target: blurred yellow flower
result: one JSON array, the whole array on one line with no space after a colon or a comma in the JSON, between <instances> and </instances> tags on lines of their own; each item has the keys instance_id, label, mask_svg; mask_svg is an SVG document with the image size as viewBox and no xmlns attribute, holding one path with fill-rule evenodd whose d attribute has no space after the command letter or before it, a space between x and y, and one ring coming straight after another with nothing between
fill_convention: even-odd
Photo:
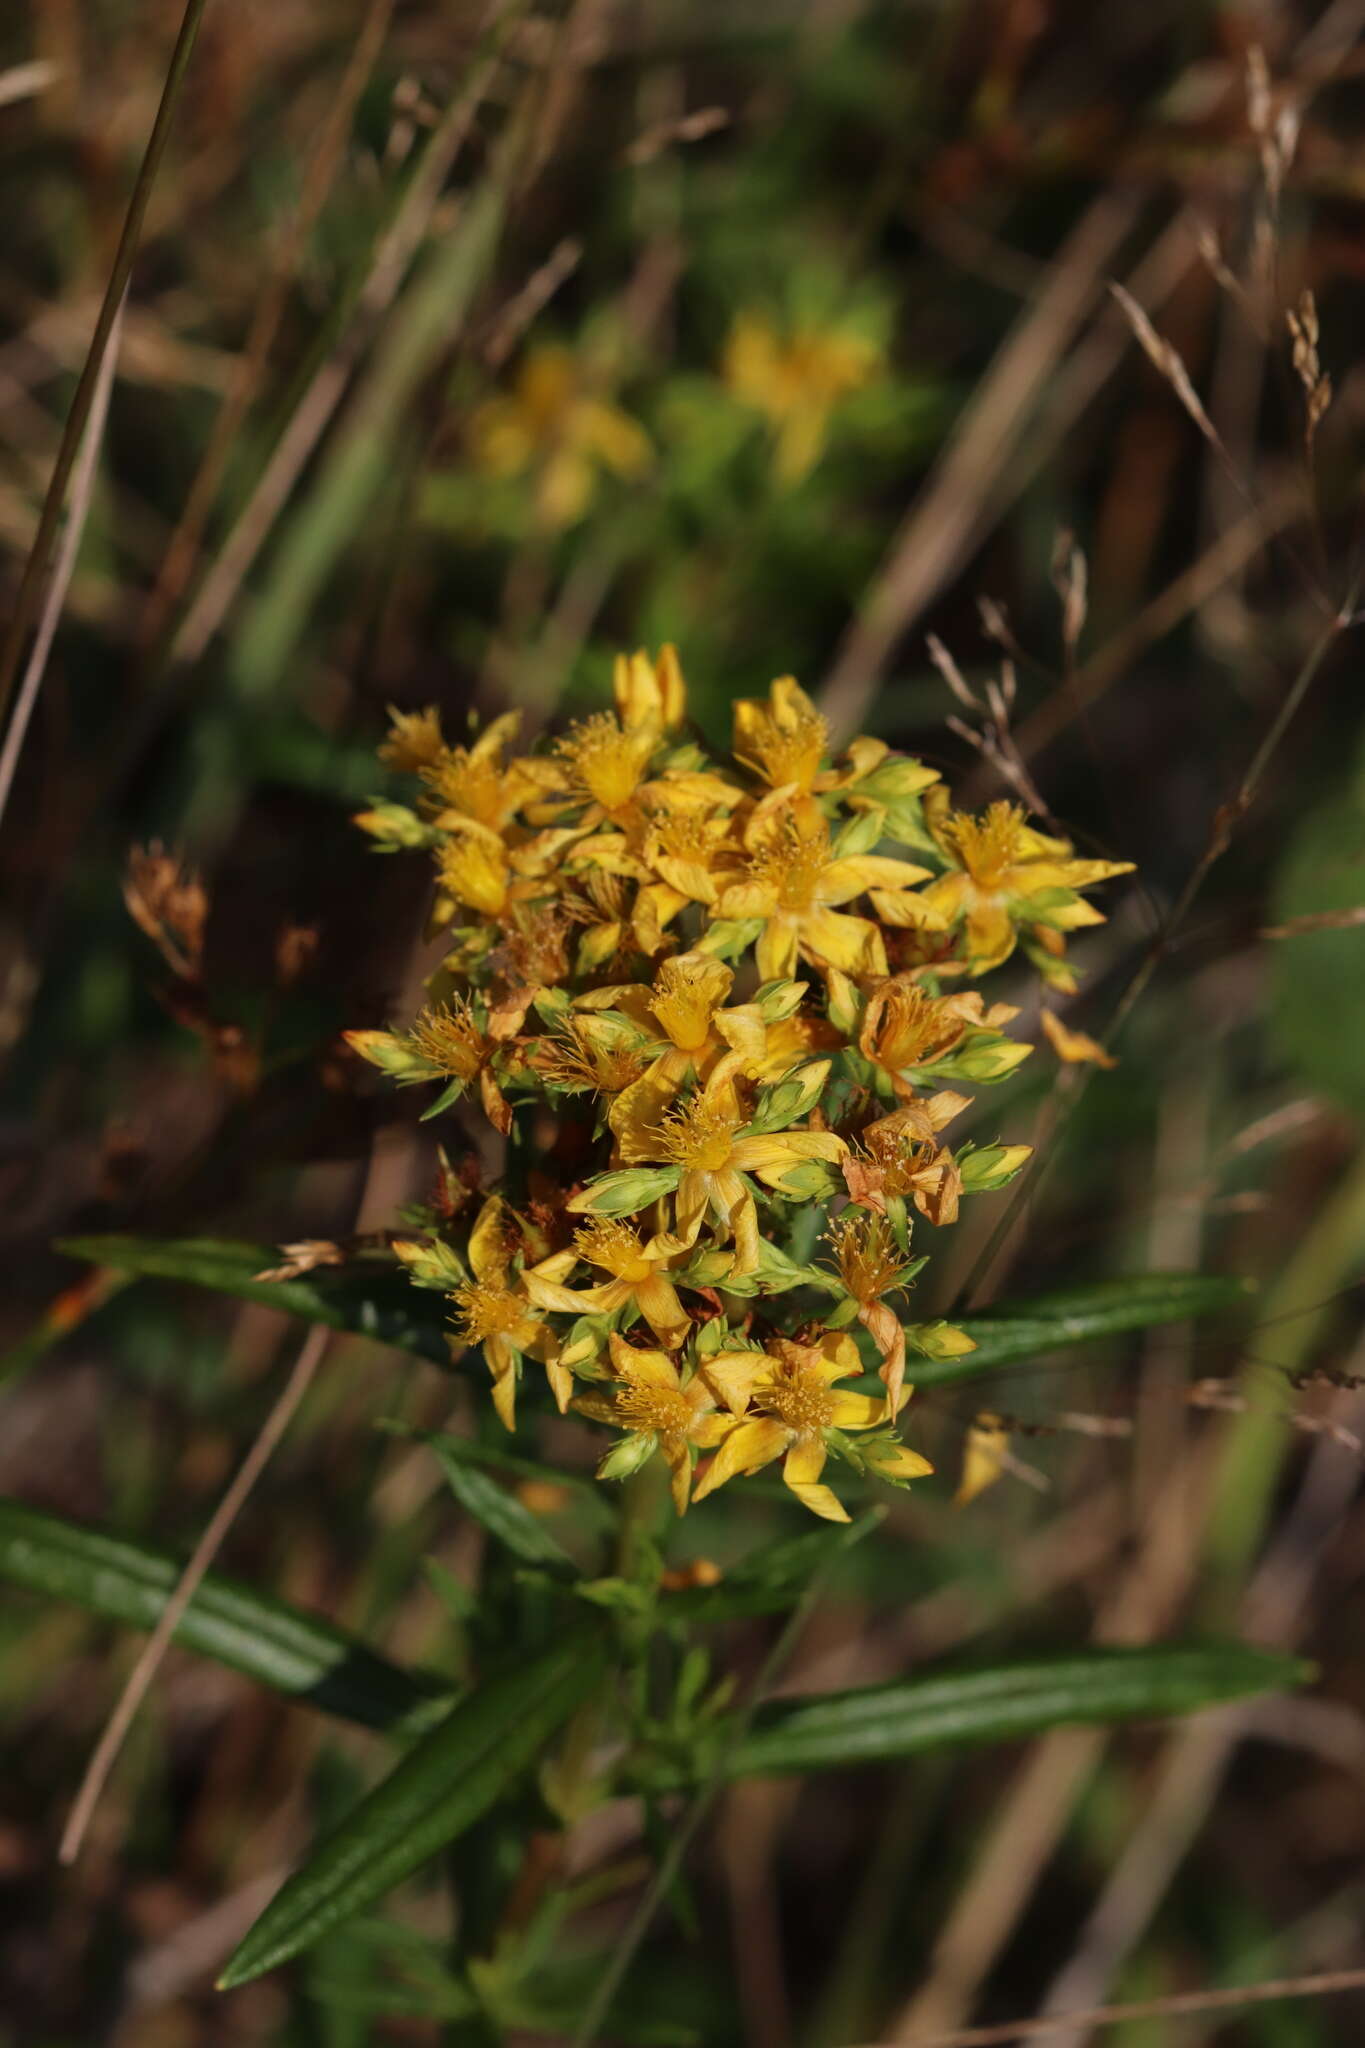
<instances>
[{"instance_id":1,"label":"blurred yellow flower","mask_svg":"<svg viewBox=\"0 0 1365 2048\"><path fill-rule=\"evenodd\" d=\"M882 350L870 339L847 328L799 328L784 336L762 313L751 311L737 315L726 343L723 361L723 380L736 398L765 416L774 432L774 467L780 483L796 485L815 467L825 447L831 416L840 402L869 383L882 369Z\"/></svg>"},{"instance_id":2,"label":"blurred yellow flower","mask_svg":"<svg viewBox=\"0 0 1365 2048\"><path fill-rule=\"evenodd\" d=\"M489 476L510 477L534 470L536 510L543 525L556 531L576 523L588 508L603 470L627 479L641 475L652 460L651 443L641 427L625 412L594 394L581 362L564 346L545 345L528 352L511 392L484 402L475 413L470 427L475 462Z\"/></svg>"}]
</instances>

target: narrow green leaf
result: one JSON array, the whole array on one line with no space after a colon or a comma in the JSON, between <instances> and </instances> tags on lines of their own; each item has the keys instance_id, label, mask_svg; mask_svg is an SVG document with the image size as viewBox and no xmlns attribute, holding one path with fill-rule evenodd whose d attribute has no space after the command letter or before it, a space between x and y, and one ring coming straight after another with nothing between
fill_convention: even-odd
<instances>
[{"instance_id":1,"label":"narrow green leaf","mask_svg":"<svg viewBox=\"0 0 1365 2048\"><path fill-rule=\"evenodd\" d=\"M428 1727L450 1704L450 1689L436 1680L402 1670L328 1622L211 1573L196 1592L175 1632L175 1641L280 1692L334 1715L400 1736ZM146 1630L155 1626L183 1567L173 1558L97 1529L78 1526L12 1500L0 1500L0 1579L49 1596L72 1601L108 1619Z\"/></svg>"},{"instance_id":2,"label":"narrow green leaf","mask_svg":"<svg viewBox=\"0 0 1365 2048\"><path fill-rule=\"evenodd\" d=\"M124 1236L65 1239L56 1247L71 1257L86 1259L135 1275L182 1282L275 1308L287 1314L414 1353L444 1366L451 1364L442 1304L412 1286L405 1272L388 1260L360 1259L343 1268L320 1268L308 1276L282 1281L262 1281L254 1276L278 1263L278 1252L252 1244L208 1239L161 1240Z\"/></svg>"},{"instance_id":3,"label":"narrow green leaf","mask_svg":"<svg viewBox=\"0 0 1365 2048\"><path fill-rule=\"evenodd\" d=\"M1224 1277L1183 1274L1151 1273L1115 1278L1021 1302L1003 1303L977 1317L953 1320L975 1340L976 1350L959 1356L915 1361L910 1375L918 1387L968 1380L1013 1364L1036 1361L1056 1349L1152 1325L1177 1322L1246 1302L1247 1283Z\"/></svg>"},{"instance_id":4,"label":"narrow green leaf","mask_svg":"<svg viewBox=\"0 0 1365 2048\"><path fill-rule=\"evenodd\" d=\"M1055 1727L1175 1716L1246 1695L1299 1685L1311 1677L1311 1668L1300 1660L1233 1643L1144 1649L1094 1649L1074 1655L891 1684L813 1698L781 1700L761 1709L752 1726L723 1760L728 1776L811 1771L896 1759L930 1749L1014 1739Z\"/></svg>"},{"instance_id":5,"label":"narrow green leaf","mask_svg":"<svg viewBox=\"0 0 1365 2048\"><path fill-rule=\"evenodd\" d=\"M464 1831L532 1765L546 1742L600 1682L606 1666L600 1638L578 1636L482 1685L404 1757L393 1772L321 1843L308 1863L288 1879L231 1958L220 1982L222 1989L237 1986L267 1972L310 1946L328 1929L381 1897Z\"/></svg>"},{"instance_id":6,"label":"narrow green leaf","mask_svg":"<svg viewBox=\"0 0 1365 2048\"><path fill-rule=\"evenodd\" d=\"M573 1561L543 1523L491 1475L460 1457L451 1440L432 1435L422 1437L437 1458L448 1483L459 1502L489 1533L525 1564L573 1569Z\"/></svg>"}]
</instances>

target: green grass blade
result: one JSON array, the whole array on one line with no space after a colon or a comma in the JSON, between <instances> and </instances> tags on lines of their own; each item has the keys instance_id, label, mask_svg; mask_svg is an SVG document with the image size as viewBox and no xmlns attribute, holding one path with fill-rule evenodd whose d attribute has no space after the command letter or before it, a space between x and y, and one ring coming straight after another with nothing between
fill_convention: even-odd
<instances>
[{"instance_id":1,"label":"green grass blade","mask_svg":"<svg viewBox=\"0 0 1365 2048\"><path fill-rule=\"evenodd\" d=\"M66 1238L56 1248L71 1257L85 1259L137 1276L179 1281L274 1308L303 1319L409 1351L441 1365L450 1364L441 1297L415 1287L392 1261L361 1258L342 1268L322 1268L304 1277L270 1282L254 1277L278 1262L278 1252L257 1245L214 1239L159 1240L128 1236Z\"/></svg>"},{"instance_id":2,"label":"green grass blade","mask_svg":"<svg viewBox=\"0 0 1365 2048\"><path fill-rule=\"evenodd\" d=\"M232 1988L261 1975L308 1948L330 1928L382 1896L467 1829L531 1766L548 1740L599 1683L606 1667L600 1640L579 1635L485 1683L405 1756L393 1772L322 1842L308 1863L287 1881L231 1958L220 1982L222 1988Z\"/></svg>"},{"instance_id":3,"label":"green grass blade","mask_svg":"<svg viewBox=\"0 0 1365 2048\"><path fill-rule=\"evenodd\" d=\"M332 1624L217 1575L209 1575L197 1590L175 1632L176 1643L240 1672L271 1689L336 1716L396 1735L416 1733L449 1705L450 1692L436 1680L406 1672ZM155 1626L183 1568L176 1559L97 1529L78 1526L18 1502L0 1499L0 1579L53 1598L71 1601L107 1619L147 1631Z\"/></svg>"},{"instance_id":4,"label":"green grass blade","mask_svg":"<svg viewBox=\"0 0 1365 2048\"><path fill-rule=\"evenodd\" d=\"M1016 1739L1055 1727L1173 1717L1246 1695L1299 1685L1312 1675L1303 1661L1231 1643L1146 1649L1094 1649L1074 1655L913 1680L813 1698L782 1700L764 1708L725 1762L728 1777L803 1772L898 1759L927 1750Z\"/></svg>"},{"instance_id":5,"label":"green grass blade","mask_svg":"<svg viewBox=\"0 0 1365 2048\"><path fill-rule=\"evenodd\" d=\"M1151 1326L1179 1322L1246 1303L1248 1284L1236 1279L1192 1274L1149 1273L1106 1280L1021 1302L1003 1303L980 1316L954 1320L976 1341L974 1352L937 1360L912 1358L909 1375L917 1387L966 1381L1008 1365L1034 1360L1059 1348Z\"/></svg>"}]
</instances>

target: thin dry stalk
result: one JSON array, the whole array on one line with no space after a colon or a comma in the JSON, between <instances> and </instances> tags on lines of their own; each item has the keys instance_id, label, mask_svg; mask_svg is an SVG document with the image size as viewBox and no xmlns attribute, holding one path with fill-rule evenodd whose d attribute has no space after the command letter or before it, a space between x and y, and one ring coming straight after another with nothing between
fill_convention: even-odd
<instances>
[{"instance_id":1,"label":"thin dry stalk","mask_svg":"<svg viewBox=\"0 0 1365 2048\"><path fill-rule=\"evenodd\" d=\"M91 503L118 360L118 349L127 297L126 285L117 307L99 369L77 461L71 480L71 496L67 519L32 648L21 681L13 715L0 752L0 820L6 812L26 734L40 691L51 649L65 604Z\"/></svg>"},{"instance_id":2,"label":"thin dry stalk","mask_svg":"<svg viewBox=\"0 0 1365 2048\"><path fill-rule=\"evenodd\" d=\"M1365 1988L1365 1967L1268 1980L1257 1985L1197 1992L1098 2007L1086 2011L909 2037L910 2048L1008 2048L1010 2044L1057 2034L1076 2027L1106 2027L1148 2019L1167 2019L1237 2011L1273 2002L1320 1997ZM890 2044L876 2044L876 2048L890 2048Z\"/></svg>"},{"instance_id":3,"label":"thin dry stalk","mask_svg":"<svg viewBox=\"0 0 1365 2048\"><path fill-rule=\"evenodd\" d=\"M116 319L126 293L148 203L158 173L207 0L187 0L150 135L126 213L111 272L60 443L36 531L15 598L8 630L0 652L0 719L8 710L31 624L50 559L60 517Z\"/></svg>"},{"instance_id":4,"label":"thin dry stalk","mask_svg":"<svg viewBox=\"0 0 1365 2048\"><path fill-rule=\"evenodd\" d=\"M907 514L857 620L845 636L820 695L821 708L838 736L854 730L863 718L882 669L898 638L932 599L980 531L984 509L1073 334L1096 300L1101 275L1138 215L1137 195L1109 191L1095 201L1067 240L1042 287L1001 348L954 431L939 466Z\"/></svg>"},{"instance_id":5,"label":"thin dry stalk","mask_svg":"<svg viewBox=\"0 0 1365 2048\"><path fill-rule=\"evenodd\" d=\"M305 1340L286 1383L200 1539L133 1668L88 1765L61 1839L58 1858L67 1865L77 1858L104 1786L133 1722L188 1607L256 1483L287 1430L314 1379L332 1334L329 1329L316 1325Z\"/></svg>"},{"instance_id":6,"label":"thin dry stalk","mask_svg":"<svg viewBox=\"0 0 1365 2048\"><path fill-rule=\"evenodd\" d=\"M291 417L263 473L239 515L176 632L170 651L171 664L197 662L227 614L246 576L341 401L361 357L382 316L396 296L425 233L447 177L496 72L498 56L494 50L477 66L431 136L388 230L381 239L348 328L331 355L319 367ZM502 26L521 9L513 3L504 8Z\"/></svg>"},{"instance_id":7,"label":"thin dry stalk","mask_svg":"<svg viewBox=\"0 0 1365 2048\"><path fill-rule=\"evenodd\" d=\"M1015 740L1022 758L1032 759L1129 672L1135 659L1147 648L1172 631L1245 567L1273 535L1287 527L1303 508L1299 491L1284 490L1251 512L1226 532L1077 670L1068 690L1059 689L1022 719Z\"/></svg>"},{"instance_id":8,"label":"thin dry stalk","mask_svg":"<svg viewBox=\"0 0 1365 2048\"><path fill-rule=\"evenodd\" d=\"M349 136L355 108L381 49L394 0L371 0L305 174L299 199L257 303L231 382L217 413L178 524L167 547L161 571L147 602L140 628L144 644L153 643L190 580L236 436L256 395L287 305L289 292L312 230L331 191Z\"/></svg>"}]
</instances>

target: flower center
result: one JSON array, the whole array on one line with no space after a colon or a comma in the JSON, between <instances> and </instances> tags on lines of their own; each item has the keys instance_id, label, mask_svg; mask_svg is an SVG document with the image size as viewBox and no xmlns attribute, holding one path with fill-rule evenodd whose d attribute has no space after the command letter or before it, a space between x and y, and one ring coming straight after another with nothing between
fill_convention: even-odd
<instances>
[{"instance_id":1,"label":"flower center","mask_svg":"<svg viewBox=\"0 0 1365 2048\"><path fill-rule=\"evenodd\" d=\"M697 1095L684 1105L667 1113L658 1129L658 1142L665 1157L688 1169L714 1173L722 1171L729 1163L740 1121L739 1114Z\"/></svg>"},{"instance_id":2,"label":"flower center","mask_svg":"<svg viewBox=\"0 0 1365 2048\"><path fill-rule=\"evenodd\" d=\"M822 820L803 831L792 817L784 817L774 837L753 855L751 865L754 879L776 891L778 908L794 915L808 914L814 905L816 888L830 861L829 833Z\"/></svg>"},{"instance_id":3,"label":"flower center","mask_svg":"<svg viewBox=\"0 0 1365 2048\"><path fill-rule=\"evenodd\" d=\"M612 1218L594 1218L575 1233L574 1246L580 1257L608 1272L618 1279L636 1283L647 1279L652 1271L651 1263L643 1254L641 1242L636 1232L623 1220Z\"/></svg>"},{"instance_id":4,"label":"flower center","mask_svg":"<svg viewBox=\"0 0 1365 2048\"><path fill-rule=\"evenodd\" d=\"M828 743L829 731L827 721L817 712L794 706L780 716L770 711L761 712L747 738L753 757L737 756L773 787L796 783L804 792L811 789Z\"/></svg>"},{"instance_id":5,"label":"flower center","mask_svg":"<svg viewBox=\"0 0 1365 2048\"><path fill-rule=\"evenodd\" d=\"M491 1336L509 1333L526 1317L528 1305L525 1298L516 1290L488 1282L477 1282L472 1285L456 1289L452 1297L457 1309L457 1324L469 1344L478 1344Z\"/></svg>"},{"instance_id":6,"label":"flower center","mask_svg":"<svg viewBox=\"0 0 1365 2048\"><path fill-rule=\"evenodd\" d=\"M564 1032L543 1040L533 1050L534 1066L552 1083L572 1091L586 1090L615 1096L643 1073L648 1061L630 1044L592 1037L576 1019L568 1019Z\"/></svg>"},{"instance_id":7,"label":"flower center","mask_svg":"<svg viewBox=\"0 0 1365 2048\"><path fill-rule=\"evenodd\" d=\"M849 1212L832 1226L829 1235L840 1276L848 1292L863 1305L873 1302L897 1283L902 1270L899 1252L886 1219L875 1212L858 1210Z\"/></svg>"},{"instance_id":8,"label":"flower center","mask_svg":"<svg viewBox=\"0 0 1365 2048\"><path fill-rule=\"evenodd\" d=\"M956 850L963 868L980 889L990 892L1000 890L1009 869L1018 862L1020 837L1026 822L1025 814L1018 806L1001 801L992 804L979 820L965 813L956 813L945 822L944 833Z\"/></svg>"},{"instance_id":9,"label":"flower center","mask_svg":"<svg viewBox=\"0 0 1365 2048\"><path fill-rule=\"evenodd\" d=\"M675 1047L688 1052L699 1052L710 1038L712 1017L732 985L733 975L722 961L690 962L686 967L669 960L659 968L656 992L650 997L650 1008Z\"/></svg>"},{"instance_id":10,"label":"flower center","mask_svg":"<svg viewBox=\"0 0 1365 2048\"><path fill-rule=\"evenodd\" d=\"M833 1396L829 1386L813 1366L796 1363L778 1364L769 1379L760 1384L755 1393L756 1404L762 1412L776 1419L800 1437L814 1435L830 1425L833 1414Z\"/></svg>"},{"instance_id":11,"label":"flower center","mask_svg":"<svg viewBox=\"0 0 1365 2048\"><path fill-rule=\"evenodd\" d=\"M483 1063L484 1053L483 1039L467 1000L456 998L450 1003L423 1010L414 1021L409 1040L413 1050L443 1073L467 1082L476 1077Z\"/></svg>"},{"instance_id":12,"label":"flower center","mask_svg":"<svg viewBox=\"0 0 1365 2048\"><path fill-rule=\"evenodd\" d=\"M473 758L464 747L446 749L421 774L441 805L493 828L502 822L508 808L504 788L504 775L501 764L489 758Z\"/></svg>"},{"instance_id":13,"label":"flower center","mask_svg":"<svg viewBox=\"0 0 1365 2048\"><path fill-rule=\"evenodd\" d=\"M945 1011L942 1002L926 995L919 987L902 983L889 985L884 992L884 1005L876 1028L873 1056L880 1065L895 1073L946 1054L963 1034L962 1020Z\"/></svg>"},{"instance_id":14,"label":"flower center","mask_svg":"<svg viewBox=\"0 0 1365 2048\"><path fill-rule=\"evenodd\" d=\"M649 727L637 732L624 732L612 713L600 713L574 726L569 734L558 742L558 751L569 767L571 786L613 814L623 811L633 800L656 740L656 731Z\"/></svg>"},{"instance_id":15,"label":"flower center","mask_svg":"<svg viewBox=\"0 0 1365 2048\"><path fill-rule=\"evenodd\" d=\"M687 1438L693 1418L691 1406L682 1390L629 1380L618 1389L616 1399L617 1413L624 1427L634 1432L659 1434L662 1438Z\"/></svg>"}]
</instances>

